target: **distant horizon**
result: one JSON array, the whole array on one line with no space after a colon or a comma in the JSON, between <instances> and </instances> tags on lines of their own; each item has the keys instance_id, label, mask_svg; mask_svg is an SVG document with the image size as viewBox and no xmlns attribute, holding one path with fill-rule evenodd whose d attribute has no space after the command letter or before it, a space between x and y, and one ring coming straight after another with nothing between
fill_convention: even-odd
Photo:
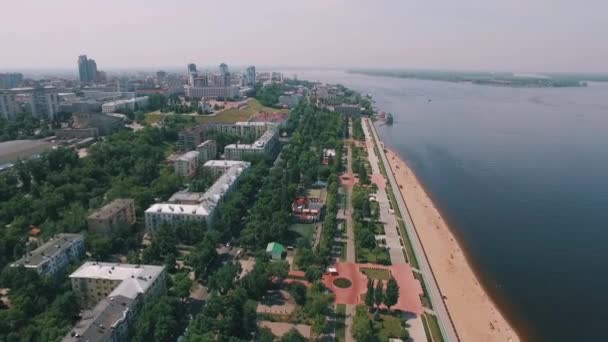
<instances>
[{"instance_id":1,"label":"distant horizon","mask_svg":"<svg viewBox=\"0 0 608 342\"><path fill-rule=\"evenodd\" d=\"M445 72L477 72L500 73L527 74L553 74L576 75L608 75L608 71L557 71L521 70L470 68L425 68L403 67L369 67L347 66L343 67L339 66L313 66L291 65L258 65L250 64L232 65L227 63L231 70L243 71L250 65L254 65L257 71L306 70L332 70L355 71L367 70L382 71L422 71ZM154 72L158 71L181 72L186 73L186 63L182 66L177 65L153 66L147 66L137 67L133 66L111 67L104 68L98 61L98 66L99 70L111 73L130 72ZM78 75L78 69L75 62L74 68L66 67L24 68L11 68L4 69L0 68L0 73L13 73L13 72L25 74L47 73L51 74L56 73ZM216 65L204 65L194 62L200 71L213 71L219 67L219 63Z\"/></svg>"}]
</instances>

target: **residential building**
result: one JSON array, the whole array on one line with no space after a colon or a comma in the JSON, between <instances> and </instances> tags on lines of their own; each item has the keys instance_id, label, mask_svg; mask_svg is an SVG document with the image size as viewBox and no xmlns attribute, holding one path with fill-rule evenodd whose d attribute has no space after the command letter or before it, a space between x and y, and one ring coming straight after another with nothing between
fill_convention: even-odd
<instances>
[{"instance_id":1,"label":"residential building","mask_svg":"<svg viewBox=\"0 0 608 342\"><path fill-rule=\"evenodd\" d=\"M180 131L178 134L178 140L177 145L180 151L186 151L193 150L203 142L203 128L200 126L196 126Z\"/></svg>"},{"instance_id":2,"label":"residential building","mask_svg":"<svg viewBox=\"0 0 608 342\"><path fill-rule=\"evenodd\" d=\"M167 202L173 204L192 205L196 205L200 203L204 193L198 192L178 191L169 198Z\"/></svg>"},{"instance_id":3,"label":"residential building","mask_svg":"<svg viewBox=\"0 0 608 342\"><path fill-rule=\"evenodd\" d=\"M131 110L136 110L139 108L147 106L148 102L148 96L141 97L137 97L132 99L120 100L110 102L102 104L102 113L113 113L124 109Z\"/></svg>"},{"instance_id":4,"label":"residential building","mask_svg":"<svg viewBox=\"0 0 608 342\"><path fill-rule=\"evenodd\" d=\"M132 225L136 222L135 205L133 199L115 199L115 200L97 210L87 217L88 229L100 234L107 234L121 227L127 227Z\"/></svg>"},{"instance_id":5,"label":"residential building","mask_svg":"<svg viewBox=\"0 0 608 342\"><path fill-rule=\"evenodd\" d=\"M56 88L48 86L46 87L33 87L13 88L9 90L0 90L0 117L11 120L14 119L17 113L25 111L29 111L33 117L41 119L53 120L56 116L59 110L59 97Z\"/></svg>"},{"instance_id":6,"label":"residential building","mask_svg":"<svg viewBox=\"0 0 608 342\"><path fill-rule=\"evenodd\" d=\"M83 93L84 98L88 100L104 101L108 101L124 99L132 99L136 97L135 92L127 92L95 90L84 90Z\"/></svg>"},{"instance_id":7,"label":"residential building","mask_svg":"<svg viewBox=\"0 0 608 342\"><path fill-rule=\"evenodd\" d=\"M303 95L301 94L288 93L283 95L279 96L279 103L280 105L285 107L292 108L296 107L303 98Z\"/></svg>"},{"instance_id":8,"label":"residential building","mask_svg":"<svg viewBox=\"0 0 608 342\"><path fill-rule=\"evenodd\" d=\"M256 71L255 66L249 66L246 70L246 85L251 86L255 86L256 82Z\"/></svg>"},{"instance_id":9,"label":"residential building","mask_svg":"<svg viewBox=\"0 0 608 342\"><path fill-rule=\"evenodd\" d=\"M81 308L91 308L104 299L108 297L123 296L132 300L139 300L160 295L166 291L166 275L164 266L93 262L86 262L68 277L71 281L72 289L75 294Z\"/></svg>"},{"instance_id":10,"label":"residential building","mask_svg":"<svg viewBox=\"0 0 608 342\"><path fill-rule=\"evenodd\" d=\"M252 139L257 139L261 137L265 132L271 128L275 128L276 124L271 122L253 121L248 122L237 122L233 124L207 124L200 126L200 130L203 130L203 137L206 132L214 131L224 133L235 135Z\"/></svg>"},{"instance_id":11,"label":"residential building","mask_svg":"<svg viewBox=\"0 0 608 342\"><path fill-rule=\"evenodd\" d=\"M229 193L237 186L239 178L249 169L251 163L240 163L227 169L215 182L208 190L201 195L194 193L190 196L186 195L184 192L172 198L175 202L183 201L183 203L192 203L197 200L196 204L157 203L151 206L145 213L146 230L153 232L157 230L164 224L170 226L182 222L187 222L204 224L208 227L212 226L216 214L216 210L218 206Z\"/></svg>"},{"instance_id":12,"label":"residential building","mask_svg":"<svg viewBox=\"0 0 608 342\"><path fill-rule=\"evenodd\" d=\"M129 333L129 329L133 322L137 309L135 300L121 295L110 296L102 300L92 309L84 311L81 315L81 319L70 331L67 335L63 337L62 342L75 342L86 341L109 342L124 342L128 341Z\"/></svg>"},{"instance_id":13,"label":"residential building","mask_svg":"<svg viewBox=\"0 0 608 342\"><path fill-rule=\"evenodd\" d=\"M261 137L252 144L231 144L224 147L224 157L228 160L243 160L244 157L248 155L254 155L267 154L273 151L278 143L278 131L274 126L265 132Z\"/></svg>"},{"instance_id":14,"label":"residential building","mask_svg":"<svg viewBox=\"0 0 608 342\"><path fill-rule=\"evenodd\" d=\"M203 164L203 168L210 170L213 174L217 176L225 173L231 168L235 166L240 166L244 168L249 167L249 162L242 161L238 160L209 160Z\"/></svg>"},{"instance_id":15,"label":"residential building","mask_svg":"<svg viewBox=\"0 0 608 342\"><path fill-rule=\"evenodd\" d=\"M72 262L79 261L85 254L84 236L81 234L67 234L63 233L56 236L50 239L32 252L28 252L25 256L11 265L12 267L23 266L26 268L35 270L38 274L51 277L59 274Z\"/></svg>"},{"instance_id":16,"label":"residential building","mask_svg":"<svg viewBox=\"0 0 608 342\"><path fill-rule=\"evenodd\" d=\"M88 341L119 342L127 342L129 335L129 329L142 306L148 299L157 297L166 292L166 274L164 266L124 264L112 263L86 262L70 275L72 289L78 299L80 307L86 309L81 315L81 319L61 341L67 342Z\"/></svg>"},{"instance_id":17,"label":"residential building","mask_svg":"<svg viewBox=\"0 0 608 342\"><path fill-rule=\"evenodd\" d=\"M333 107L335 108L333 109L338 113L349 116L361 115L361 107L358 105L353 105L344 104Z\"/></svg>"},{"instance_id":18,"label":"residential building","mask_svg":"<svg viewBox=\"0 0 608 342\"><path fill-rule=\"evenodd\" d=\"M175 161L174 166L175 173L180 176L184 177L189 178L195 175L199 163L198 161L199 151L189 151L181 156Z\"/></svg>"},{"instance_id":19,"label":"residential building","mask_svg":"<svg viewBox=\"0 0 608 342\"><path fill-rule=\"evenodd\" d=\"M8 89L18 87L23 83L23 74L19 73L0 73L0 89Z\"/></svg>"},{"instance_id":20,"label":"residential building","mask_svg":"<svg viewBox=\"0 0 608 342\"><path fill-rule=\"evenodd\" d=\"M190 85L186 85L184 88L185 96L189 98L199 99L204 98L226 99L228 100L235 99L239 97L239 87L235 86L221 86L199 87L194 86Z\"/></svg>"},{"instance_id":21,"label":"residential building","mask_svg":"<svg viewBox=\"0 0 608 342\"><path fill-rule=\"evenodd\" d=\"M16 106L14 95L13 93L5 91L0 91L0 118L7 120L14 120L17 111Z\"/></svg>"},{"instance_id":22,"label":"residential building","mask_svg":"<svg viewBox=\"0 0 608 342\"><path fill-rule=\"evenodd\" d=\"M217 145L215 140L206 140L206 141L198 145L196 149L199 153L198 158L199 164L207 162L209 160L215 159L215 158L217 154Z\"/></svg>"}]
</instances>

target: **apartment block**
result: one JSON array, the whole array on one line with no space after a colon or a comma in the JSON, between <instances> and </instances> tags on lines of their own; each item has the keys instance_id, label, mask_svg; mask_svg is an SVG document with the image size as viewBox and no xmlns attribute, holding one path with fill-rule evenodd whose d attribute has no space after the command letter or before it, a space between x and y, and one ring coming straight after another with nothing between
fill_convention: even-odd
<instances>
[{"instance_id":1,"label":"apartment block","mask_svg":"<svg viewBox=\"0 0 608 342\"><path fill-rule=\"evenodd\" d=\"M87 220L89 230L102 234L110 233L119 228L125 226L131 226L136 222L135 205L133 199L117 199L97 210L88 217Z\"/></svg>"},{"instance_id":2,"label":"apartment block","mask_svg":"<svg viewBox=\"0 0 608 342\"><path fill-rule=\"evenodd\" d=\"M35 270L38 274L51 277L60 274L72 262L79 261L85 254L84 236L81 234L68 234L62 233L50 239L32 252L28 252L25 256L11 265L12 267L23 266L26 268Z\"/></svg>"}]
</instances>

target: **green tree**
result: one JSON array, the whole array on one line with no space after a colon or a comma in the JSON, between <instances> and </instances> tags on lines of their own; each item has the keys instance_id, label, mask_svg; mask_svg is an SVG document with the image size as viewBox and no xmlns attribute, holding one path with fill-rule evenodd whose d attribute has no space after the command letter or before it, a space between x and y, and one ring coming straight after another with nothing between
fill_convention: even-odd
<instances>
[{"instance_id":1,"label":"green tree","mask_svg":"<svg viewBox=\"0 0 608 342\"><path fill-rule=\"evenodd\" d=\"M236 276L241 272L241 268L239 263L234 263L230 262L223 265L214 273L209 277L208 284L208 288L211 290L216 290L222 295L226 294L228 290L232 289L235 284L235 280Z\"/></svg>"},{"instance_id":2,"label":"green tree","mask_svg":"<svg viewBox=\"0 0 608 342\"><path fill-rule=\"evenodd\" d=\"M399 287L397 281L392 277L387 281L386 292L384 298L384 303L390 311L390 308L398 302L399 296Z\"/></svg>"},{"instance_id":3,"label":"green tree","mask_svg":"<svg viewBox=\"0 0 608 342\"><path fill-rule=\"evenodd\" d=\"M378 307L383 303L384 297L384 289L382 280L377 280L376 285L374 292L374 302L377 308Z\"/></svg>"},{"instance_id":4,"label":"green tree","mask_svg":"<svg viewBox=\"0 0 608 342\"><path fill-rule=\"evenodd\" d=\"M375 334L374 327L372 322L368 315L368 311L366 307L362 305L356 307L355 315L353 319L353 324L351 330L351 332L356 341L361 342L373 342L377 341Z\"/></svg>"},{"instance_id":5,"label":"green tree","mask_svg":"<svg viewBox=\"0 0 608 342\"><path fill-rule=\"evenodd\" d=\"M175 295L183 302L187 298L188 298L190 294L190 290L192 286L192 282L188 275L188 273L184 272L180 272L175 275L173 283L173 291Z\"/></svg>"},{"instance_id":6,"label":"green tree","mask_svg":"<svg viewBox=\"0 0 608 342\"><path fill-rule=\"evenodd\" d=\"M368 278L367 287L367 291L365 297L365 303L369 309L373 308L375 299L374 298L374 283L372 278Z\"/></svg>"},{"instance_id":7,"label":"green tree","mask_svg":"<svg viewBox=\"0 0 608 342\"><path fill-rule=\"evenodd\" d=\"M303 342L307 341L307 339L299 333L299 331L294 328L293 328L281 337L280 341L283 342Z\"/></svg>"}]
</instances>

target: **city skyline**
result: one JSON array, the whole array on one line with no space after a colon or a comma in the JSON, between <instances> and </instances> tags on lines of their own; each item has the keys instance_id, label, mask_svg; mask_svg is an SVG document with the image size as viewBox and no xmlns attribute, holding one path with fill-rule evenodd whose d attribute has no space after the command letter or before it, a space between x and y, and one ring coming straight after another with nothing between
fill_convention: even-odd
<instances>
[{"instance_id":1,"label":"city skyline","mask_svg":"<svg viewBox=\"0 0 608 342\"><path fill-rule=\"evenodd\" d=\"M585 72L607 72L605 62L608 58L608 48L603 42L606 30L602 15L608 8L608 4L593 0L580 7L563 1L501 2L493 3L477 0L442 5L399 1L384 1L381 6L371 1L311 1L286 4L275 0L256 2L235 1L227 3L215 1L196 2L185 0L168 3L131 1L121 3L96 1L81 3L70 0L59 0L51 4L26 1L10 4L14 12L32 12L35 24L23 26L17 16L8 16L1 24L0 40L15 48L6 50L0 62L0 71L39 69L74 69L74 56L88 54L104 65L104 70L141 68L146 69L176 67L192 62L203 65L217 65L220 61L234 66L317 67L339 67L466 70ZM93 13L104 20L92 21L86 16L78 17L73 13ZM174 11L181 7L188 7L189 11ZM41 59L41 51L51 51ZM189 32L201 32L193 37Z\"/></svg>"}]
</instances>

